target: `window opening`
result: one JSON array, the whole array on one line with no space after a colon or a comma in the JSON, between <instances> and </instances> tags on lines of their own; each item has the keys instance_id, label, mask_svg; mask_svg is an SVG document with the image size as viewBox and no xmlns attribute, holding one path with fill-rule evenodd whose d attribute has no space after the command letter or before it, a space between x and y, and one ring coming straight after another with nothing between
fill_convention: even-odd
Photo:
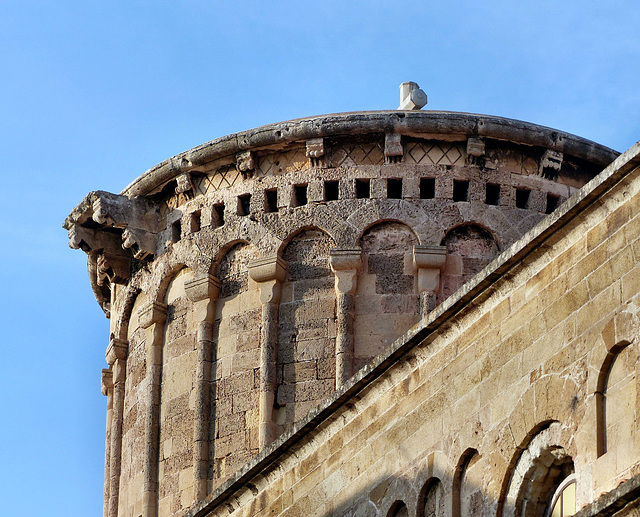
<instances>
[{"instance_id":1,"label":"window opening","mask_svg":"<svg viewBox=\"0 0 640 517\"><path fill-rule=\"evenodd\" d=\"M225 209L224 203L221 203L213 205L212 218L212 227L218 227L224 225L224 207Z\"/></svg>"},{"instance_id":2,"label":"window opening","mask_svg":"<svg viewBox=\"0 0 640 517\"><path fill-rule=\"evenodd\" d=\"M191 233L195 233L200 231L201 227L201 213L200 211L196 211L191 214L190 219L190 229Z\"/></svg>"},{"instance_id":3,"label":"window opening","mask_svg":"<svg viewBox=\"0 0 640 517\"><path fill-rule=\"evenodd\" d=\"M435 178L420 178L420 199L431 199L435 198Z\"/></svg>"},{"instance_id":4,"label":"window opening","mask_svg":"<svg viewBox=\"0 0 640 517\"><path fill-rule=\"evenodd\" d=\"M453 201L460 202L469 200L468 199L469 180L454 180L453 187Z\"/></svg>"},{"instance_id":5,"label":"window opening","mask_svg":"<svg viewBox=\"0 0 640 517\"><path fill-rule=\"evenodd\" d=\"M277 195L277 189L265 190L265 212L278 212Z\"/></svg>"},{"instance_id":6,"label":"window opening","mask_svg":"<svg viewBox=\"0 0 640 517\"><path fill-rule=\"evenodd\" d=\"M325 201L333 201L338 200L339 196L339 181L324 181L324 197Z\"/></svg>"},{"instance_id":7,"label":"window opening","mask_svg":"<svg viewBox=\"0 0 640 517\"><path fill-rule=\"evenodd\" d=\"M499 205L500 199L500 185L496 184L488 183L486 185L486 191L485 202L487 205L491 205L495 206Z\"/></svg>"},{"instance_id":8,"label":"window opening","mask_svg":"<svg viewBox=\"0 0 640 517\"><path fill-rule=\"evenodd\" d=\"M308 200L307 197L307 183L302 185L294 185L294 197L292 206L297 207L301 206L306 205Z\"/></svg>"},{"instance_id":9,"label":"window opening","mask_svg":"<svg viewBox=\"0 0 640 517\"><path fill-rule=\"evenodd\" d=\"M547 194L546 209L545 213L550 214L554 211L555 211L559 204L560 198L557 196L551 194Z\"/></svg>"},{"instance_id":10,"label":"window opening","mask_svg":"<svg viewBox=\"0 0 640 517\"><path fill-rule=\"evenodd\" d=\"M402 199L402 178L395 179L389 178L391 179L387 179L387 199Z\"/></svg>"},{"instance_id":11,"label":"window opening","mask_svg":"<svg viewBox=\"0 0 640 517\"><path fill-rule=\"evenodd\" d=\"M171 242L176 242L180 241L181 237L181 222L182 221L178 220L171 224Z\"/></svg>"},{"instance_id":12,"label":"window opening","mask_svg":"<svg viewBox=\"0 0 640 517\"><path fill-rule=\"evenodd\" d=\"M531 191L528 189L516 189L516 207L518 208L525 209L529 208L529 200Z\"/></svg>"},{"instance_id":13,"label":"window opening","mask_svg":"<svg viewBox=\"0 0 640 517\"><path fill-rule=\"evenodd\" d=\"M237 214L240 216L245 216L249 215L250 211L250 206L251 194L247 194L238 196L238 203Z\"/></svg>"},{"instance_id":14,"label":"window opening","mask_svg":"<svg viewBox=\"0 0 640 517\"><path fill-rule=\"evenodd\" d=\"M370 197L370 179L356 179L356 198L361 199Z\"/></svg>"}]
</instances>

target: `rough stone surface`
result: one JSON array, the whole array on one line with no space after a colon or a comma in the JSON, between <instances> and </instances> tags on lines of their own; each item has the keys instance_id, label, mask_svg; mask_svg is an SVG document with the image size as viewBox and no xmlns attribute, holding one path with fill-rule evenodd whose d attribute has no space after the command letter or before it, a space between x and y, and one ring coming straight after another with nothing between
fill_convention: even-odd
<instances>
[{"instance_id":1,"label":"rough stone surface","mask_svg":"<svg viewBox=\"0 0 640 517\"><path fill-rule=\"evenodd\" d=\"M104 512L114 516L223 515L541 515L562 479L575 474L579 508L639 472L637 350L638 308L636 270L640 185L628 154L581 192L577 191L615 157L615 152L573 136L517 121L463 114L394 112L335 115L276 124L207 143L146 172L120 195L92 192L64 222L73 245L89 254L89 275L96 298L112 320L112 338L125 344L125 354L109 361L114 387L104 389L110 402ZM277 257L286 275L258 284L248 273L249 265ZM445 265L416 269L416 247L442 250ZM217 287L203 300L192 302L184 288L201 278L214 278ZM262 354L261 340L270 318L279 320L275 354ZM575 193L573 204L546 219L544 214ZM274 434L261 434L261 416L269 414ZM341 370L356 373L351 380L337 382L337 358ZM346 249L353 269L340 269L338 258ZM261 451L259 435L277 439ZM275 368L275 387L267 380Z\"/></svg>"}]
</instances>

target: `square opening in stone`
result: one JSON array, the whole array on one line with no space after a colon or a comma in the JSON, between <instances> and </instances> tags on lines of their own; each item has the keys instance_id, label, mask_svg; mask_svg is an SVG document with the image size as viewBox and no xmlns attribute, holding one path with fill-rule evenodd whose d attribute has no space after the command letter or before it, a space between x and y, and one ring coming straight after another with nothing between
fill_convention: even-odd
<instances>
[{"instance_id":1,"label":"square opening in stone","mask_svg":"<svg viewBox=\"0 0 640 517\"><path fill-rule=\"evenodd\" d=\"M486 184L485 201L486 205L492 205L496 206L499 205L500 199L500 185L496 184L488 183Z\"/></svg>"},{"instance_id":2,"label":"square opening in stone","mask_svg":"<svg viewBox=\"0 0 640 517\"><path fill-rule=\"evenodd\" d=\"M388 178L387 181L387 199L402 199L402 178Z\"/></svg>"},{"instance_id":3,"label":"square opening in stone","mask_svg":"<svg viewBox=\"0 0 640 517\"><path fill-rule=\"evenodd\" d=\"M468 201L469 180L454 180L453 185L453 201L457 202Z\"/></svg>"},{"instance_id":4,"label":"square opening in stone","mask_svg":"<svg viewBox=\"0 0 640 517\"><path fill-rule=\"evenodd\" d=\"M420 178L420 199L431 199L435 198L435 178Z\"/></svg>"},{"instance_id":5,"label":"square opening in stone","mask_svg":"<svg viewBox=\"0 0 640 517\"><path fill-rule=\"evenodd\" d=\"M545 214L551 214L558 207L560 203L560 197L555 195L547 193L546 206Z\"/></svg>"},{"instance_id":6,"label":"square opening in stone","mask_svg":"<svg viewBox=\"0 0 640 517\"><path fill-rule=\"evenodd\" d=\"M238 200L237 215L241 216L245 216L249 215L250 211L250 206L251 194L247 194L238 196Z\"/></svg>"},{"instance_id":7,"label":"square opening in stone","mask_svg":"<svg viewBox=\"0 0 640 517\"><path fill-rule=\"evenodd\" d=\"M335 201L339 199L339 181L324 181L324 201Z\"/></svg>"},{"instance_id":8,"label":"square opening in stone","mask_svg":"<svg viewBox=\"0 0 640 517\"><path fill-rule=\"evenodd\" d=\"M370 179L356 179L356 198L361 199L370 198Z\"/></svg>"},{"instance_id":9,"label":"square opening in stone","mask_svg":"<svg viewBox=\"0 0 640 517\"><path fill-rule=\"evenodd\" d=\"M528 189L516 189L516 207L518 208L525 209L529 208L529 200L531 191Z\"/></svg>"},{"instance_id":10,"label":"square opening in stone","mask_svg":"<svg viewBox=\"0 0 640 517\"><path fill-rule=\"evenodd\" d=\"M306 205L308 201L307 192L307 184L302 184L300 185L295 185L294 188L293 193L292 206L297 207L301 206Z\"/></svg>"},{"instance_id":11,"label":"square opening in stone","mask_svg":"<svg viewBox=\"0 0 640 517\"><path fill-rule=\"evenodd\" d=\"M265 211L270 213L278 211L277 189L271 189L265 191Z\"/></svg>"}]
</instances>

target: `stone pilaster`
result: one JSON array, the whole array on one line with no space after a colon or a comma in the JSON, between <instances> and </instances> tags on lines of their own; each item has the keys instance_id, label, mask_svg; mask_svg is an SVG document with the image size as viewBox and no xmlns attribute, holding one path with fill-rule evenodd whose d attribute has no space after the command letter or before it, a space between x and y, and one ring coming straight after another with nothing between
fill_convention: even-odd
<instances>
[{"instance_id":1,"label":"stone pilaster","mask_svg":"<svg viewBox=\"0 0 640 517\"><path fill-rule=\"evenodd\" d=\"M207 494L207 473L209 462L209 430L211 409L210 393L213 341L213 324L215 317L215 308L220 289L220 281L214 276L210 274L205 276L195 278L184 285L187 296L194 304L194 318L198 322L197 339L198 353L196 371L196 401L194 431L194 446L193 450L195 501L202 501Z\"/></svg>"},{"instance_id":2,"label":"stone pilaster","mask_svg":"<svg viewBox=\"0 0 640 517\"><path fill-rule=\"evenodd\" d=\"M278 315L282 284L286 275L286 262L279 257L274 256L255 260L249 263L249 274L254 281L258 283L262 308L260 364L260 392L259 411L260 415L259 434L259 445L262 449L275 439L275 430L273 420L273 412L276 384L276 367L278 336Z\"/></svg>"},{"instance_id":3,"label":"stone pilaster","mask_svg":"<svg viewBox=\"0 0 640 517\"><path fill-rule=\"evenodd\" d=\"M354 322L355 300L358 273L361 268L362 261L360 248L348 249L335 248L330 251L330 263L335 275L336 313L336 388L342 386L351 376L353 372L354 340Z\"/></svg>"},{"instance_id":4,"label":"stone pilaster","mask_svg":"<svg viewBox=\"0 0 640 517\"><path fill-rule=\"evenodd\" d=\"M146 331L147 385L147 399L145 421L145 447L143 463L143 517L156 517L157 513L158 469L160 399L163 335L166 318L167 305L157 302L151 302L140 311L140 327Z\"/></svg>"},{"instance_id":5,"label":"stone pilaster","mask_svg":"<svg viewBox=\"0 0 640 517\"><path fill-rule=\"evenodd\" d=\"M128 342L112 338L107 349L106 356L107 362L110 366L110 378L105 379L106 382L111 382L112 400L110 438L109 467L109 499L107 515L111 517L117 517L122 453L122 439L124 404L126 371L126 361L128 349Z\"/></svg>"},{"instance_id":6,"label":"stone pilaster","mask_svg":"<svg viewBox=\"0 0 640 517\"><path fill-rule=\"evenodd\" d=\"M101 382L101 393L107 397L107 404L105 450L104 490L103 516L107 517L108 513L110 493L110 464L111 442L111 431L113 412L113 373L111 369L102 369Z\"/></svg>"},{"instance_id":7,"label":"stone pilaster","mask_svg":"<svg viewBox=\"0 0 640 517\"><path fill-rule=\"evenodd\" d=\"M421 318L425 318L435 307L436 301L436 296L440 288L440 276L445 264L446 258L446 247L434 245L415 245L413 252L413 259L418 275L418 288L420 299L420 312Z\"/></svg>"}]
</instances>

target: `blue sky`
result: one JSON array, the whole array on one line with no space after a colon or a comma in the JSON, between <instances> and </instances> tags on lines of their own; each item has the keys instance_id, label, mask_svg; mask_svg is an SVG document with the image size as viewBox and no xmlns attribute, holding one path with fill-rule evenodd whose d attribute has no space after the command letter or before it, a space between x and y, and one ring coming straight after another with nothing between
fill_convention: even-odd
<instances>
[{"instance_id":1,"label":"blue sky","mask_svg":"<svg viewBox=\"0 0 640 517\"><path fill-rule=\"evenodd\" d=\"M89 190L119 191L140 174L168 157L219 136L280 120L334 112L397 108L401 81L418 82L429 96L429 109L476 112L525 120L571 132L623 151L640 138L640 10L630 1L443 2L353 1L298 2L142 1L0 1L0 176L4 193L0 208L0 344L3 356L0 365L0 514L27 516L92 516L101 514L106 399L98 391L108 337L108 323L92 296L86 272L86 256L68 248L62 221Z\"/></svg>"}]
</instances>

